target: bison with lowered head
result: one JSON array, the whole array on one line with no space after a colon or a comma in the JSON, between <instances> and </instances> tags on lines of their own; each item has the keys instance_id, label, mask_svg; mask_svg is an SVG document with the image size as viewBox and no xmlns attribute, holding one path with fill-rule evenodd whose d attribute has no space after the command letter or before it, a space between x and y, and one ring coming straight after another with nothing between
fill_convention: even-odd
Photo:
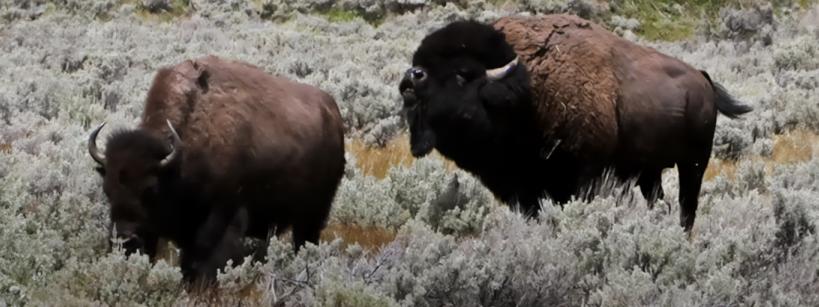
<instances>
[{"instance_id":1,"label":"bison with lowered head","mask_svg":"<svg viewBox=\"0 0 819 307\"><path fill-rule=\"evenodd\" d=\"M678 166L680 182L681 225L688 231L693 226L702 177L710 159L717 112L733 118L752 109L737 102L705 73L671 57L627 41L591 22L572 15L547 15L534 17L503 17L490 26L469 20L454 22L426 36L412 57L412 65L399 85L410 129L411 152L416 157L426 155L434 148L464 169L474 174L502 201L518 205L530 215L538 211L540 197L548 196L558 203L565 202L606 171L612 170L622 180L635 178L644 196L651 201L663 197L660 174L664 168Z\"/></svg>"},{"instance_id":2,"label":"bison with lowered head","mask_svg":"<svg viewBox=\"0 0 819 307\"><path fill-rule=\"evenodd\" d=\"M272 76L249 64L207 56L159 69L149 91L139 126L136 130L113 132L103 153L97 149L96 138L104 123L90 134L89 153L99 164L98 170L103 178L103 189L110 203L112 225L128 253L140 250L153 258L158 238L171 239L181 250L181 268L189 280L201 277L212 278L228 259L240 259L243 255L241 239L246 236L266 239L270 232L291 228L295 250L307 242L317 243L345 166L342 122L338 108L333 98L317 88Z\"/></svg>"}]
</instances>

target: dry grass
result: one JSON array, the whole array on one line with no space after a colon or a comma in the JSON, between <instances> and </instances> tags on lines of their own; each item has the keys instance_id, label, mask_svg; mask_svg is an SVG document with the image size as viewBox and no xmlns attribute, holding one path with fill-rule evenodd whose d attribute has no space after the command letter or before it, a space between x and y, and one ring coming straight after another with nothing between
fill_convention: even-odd
<instances>
[{"instance_id":1,"label":"dry grass","mask_svg":"<svg viewBox=\"0 0 819 307\"><path fill-rule=\"evenodd\" d=\"M174 265L179 265L179 251L175 244L172 242L163 238L160 238L157 243L157 250L156 254L157 260L164 260L168 263Z\"/></svg>"},{"instance_id":2,"label":"dry grass","mask_svg":"<svg viewBox=\"0 0 819 307\"><path fill-rule=\"evenodd\" d=\"M815 149L819 148L819 137L816 133L804 130L796 130L774 137L774 146L771 161L777 163L794 163L803 162L811 159Z\"/></svg>"},{"instance_id":3,"label":"dry grass","mask_svg":"<svg viewBox=\"0 0 819 307\"><path fill-rule=\"evenodd\" d=\"M704 174L704 181L710 181L719 175L723 176L727 176L729 178L733 178L735 174L737 166L735 161L730 160L712 159L709 164Z\"/></svg>"},{"instance_id":4,"label":"dry grass","mask_svg":"<svg viewBox=\"0 0 819 307\"><path fill-rule=\"evenodd\" d=\"M357 167L366 175L373 176L380 179L384 178L392 167L399 166L409 166L415 159L411 154L408 135L403 134L391 140L383 147L372 147L365 144L362 140L356 139L348 143L346 150L354 155L357 160ZM432 154L447 161L446 164L448 170L454 170L456 167L454 163L444 158L435 150Z\"/></svg>"},{"instance_id":5,"label":"dry grass","mask_svg":"<svg viewBox=\"0 0 819 307\"><path fill-rule=\"evenodd\" d=\"M0 153L10 154L12 150L12 148L11 144L5 143L0 143Z\"/></svg>"},{"instance_id":6,"label":"dry grass","mask_svg":"<svg viewBox=\"0 0 819 307\"><path fill-rule=\"evenodd\" d=\"M367 251L374 251L391 242L395 239L395 232L384 228L376 227L364 227L356 225L333 224L327 226L323 231L321 237L321 241L327 242L338 238L342 239L342 246L356 243Z\"/></svg>"},{"instance_id":7,"label":"dry grass","mask_svg":"<svg viewBox=\"0 0 819 307\"><path fill-rule=\"evenodd\" d=\"M774 143L772 155L768 158L756 157L749 157L750 160L763 160L766 164L766 169L771 170L775 165L799 163L810 160L813 155L815 150L819 150L819 134L805 130L794 130L781 135L774 136ZM704 180L711 180L718 175L725 176L729 178L733 178L736 171L738 161L712 159L705 173Z\"/></svg>"},{"instance_id":8,"label":"dry grass","mask_svg":"<svg viewBox=\"0 0 819 307\"><path fill-rule=\"evenodd\" d=\"M409 165L416 159L410 154L409 138L404 134L389 141L385 146L380 148L367 146L363 141L357 139L353 140L347 144L346 150L354 155L357 160L357 166L364 174L374 176L378 178L384 178L391 167L399 165Z\"/></svg>"}]
</instances>

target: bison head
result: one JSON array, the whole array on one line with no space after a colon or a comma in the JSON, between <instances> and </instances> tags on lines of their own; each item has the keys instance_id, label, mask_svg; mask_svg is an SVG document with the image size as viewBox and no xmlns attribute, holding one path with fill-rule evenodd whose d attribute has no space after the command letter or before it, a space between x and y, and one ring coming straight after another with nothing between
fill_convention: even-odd
<instances>
[{"instance_id":1,"label":"bison head","mask_svg":"<svg viewBox=\"0 0 819 307\"><path fill-rule=\"evenodd\" d=\"M104 122L90 134L88 148L90 156L100 165L96 169L103 178L103 189L109 201L111 210L110 215L114 230L128 254L138 251L154 256L158 235L157 214L163 194L167 196L168 178L173 176L180 153L181 140L169 122L168 123L173 139L170 149L166 142L145 131L139 130L118 132L113 134L107 143L104 155L96 148L96 137L105 124Z\"/></svg>"},{"instance_id":2,"label":"bison head","mask_svg":"<svg viewBox=\"0 0 819 307\"><path fill-rule=\"evenodd\" d=\"M458 21L436 31L424 38L412 58L412 67L407 70L399 86L404 102L403 108L406 114L410 130L411 153L416 157L424 156L435 148L450 158L454 151L484 147L503 138L502 134L513 120L521 100L528 99L528 76L513 49L505 40L504 34L487 25L472 21Z\"/></svg>"}]
</instances>

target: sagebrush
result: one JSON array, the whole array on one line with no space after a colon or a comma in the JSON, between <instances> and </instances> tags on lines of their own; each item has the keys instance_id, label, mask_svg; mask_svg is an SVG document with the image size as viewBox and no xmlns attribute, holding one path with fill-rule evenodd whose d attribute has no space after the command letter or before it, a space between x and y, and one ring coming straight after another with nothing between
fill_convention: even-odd
<instances>
[{"instance_id":1,"label":"sagebrush","mask_svg":"<svg viewBox=\"0 0 819 307\"><path fill-rule=\"evenodd\" d=\"M720 25L682 42L656 42L637 35L644 20L619 13L628 11L621 0L602 6L596 1L350 1L167 1L167 9L147 10L145 1L5 1L0 4L0 305L163 305L256 304L368 306L645 305L699 306L726 305L819 306L819 241L815 225L819 215L819 151L813 138L793 142L801 148L797 159L771 158L782 153L780 135L810 136L819 133L819 34L799 25L798 13L774 14L763 8L726 9L718 16ZM346 238L328 240L294 255L286 239L272 240L264 263L245 262L220 274L218 287L198 291L184 288L178 268L162 260L152 264L143 256L125 257L121 250L107 251L108 207L85 146L90 128L103 121L119 127L135 126L154 71L162 66L210 53L253 63L267 71L317 86L331 93L339 103L350 143L361 142L378 147L405 133L397 84L420 40L432 30L456 19L471 18L486 21L508 14L570 12L596 19L629 39L654 47L704 70L756 110L741 119L718 118L714 157L721 160L713 178L704 183L694 233L688 238L678 225L677 180L671 171L664 179L665 199L652 208L627 186L625 196L573 202L558 208L545 199L540 217L530 221L497 202L478 180L433 156L395 166L380 179L358 169L354 153L348 153L348 168L335 201L330 223L340 228L347 225L395 233L395 239L378 248L364 248Z\"/></svg>"}]
</instances>

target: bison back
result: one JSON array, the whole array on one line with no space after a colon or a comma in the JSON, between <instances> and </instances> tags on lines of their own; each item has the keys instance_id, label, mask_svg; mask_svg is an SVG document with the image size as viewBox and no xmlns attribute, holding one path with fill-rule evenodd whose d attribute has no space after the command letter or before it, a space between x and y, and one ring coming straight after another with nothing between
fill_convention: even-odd
<instances>
[{"instance_id":1,"label":"bison back","mask_svg":"<svg viewBox=\"0 0 819 307\"><path fill-rule=\"evenodd\" d=\"M300 205L287 202L300 202L304 209L328 210L327 197L332 197L344 169L344 148L342 120L337 105L331 96L317 88L271 75L256 67L246 63L226 60L213 56L206 56L161 69L156 76L147 98L141 127L165 137L169 132L165 124L166 118L174 125L183 142L183 162L197 160L196 170L183 167L183 175L197 176L202 167L207 168L214 181L221 181L240 185L237 189L253 189L274 204L279 197L277 214L287 216L286 211ZM327 203L319 205L304 204L307 198L316 203ZM312 199L321 194L321 201Z\"/></svg>"}]
</instances>

